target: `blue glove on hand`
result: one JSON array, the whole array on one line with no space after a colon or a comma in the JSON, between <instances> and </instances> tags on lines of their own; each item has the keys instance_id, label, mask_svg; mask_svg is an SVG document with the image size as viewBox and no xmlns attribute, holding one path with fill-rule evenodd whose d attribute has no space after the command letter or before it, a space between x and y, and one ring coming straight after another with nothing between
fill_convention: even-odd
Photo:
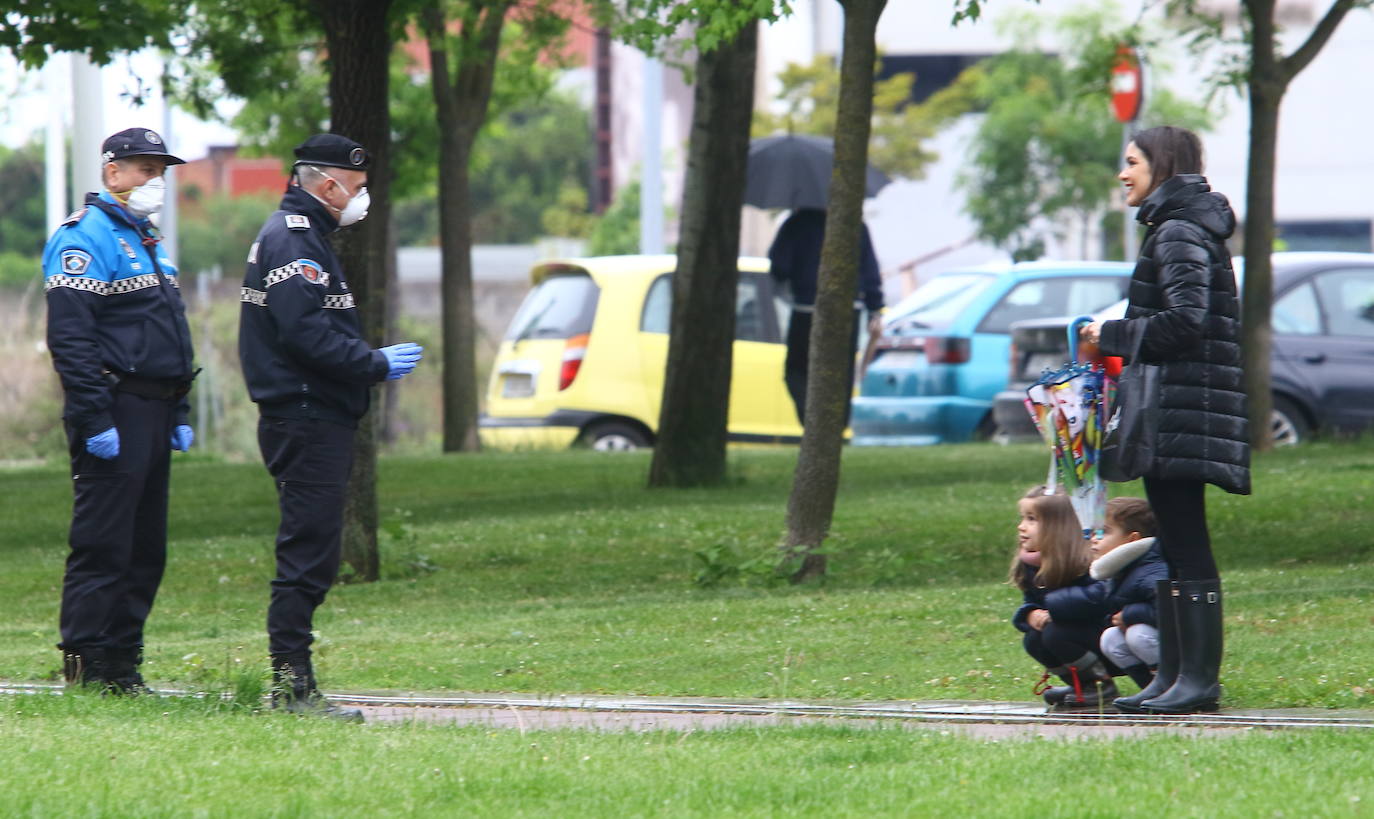
<instances>
[{"instance_id":1,"label":"blue glove on hand","mask_svg":"<svg viewBox=\"0 0 1374 819\"><path fill-rule=\"evenodd\" d=\"M183 452L187 451L194 441L194 433L192 427L185 424L176 426L171 435L171 445L172 449Z\"/></svg>"},{"instance_id":2,"label":"blue glove on hand","mask_svg":"<svg viewBox=\"0 0 1374 819\"><path fill-rule=\"evenodd\" d=\"M386 377L387 380L397 380L410 373L422 357L423 348L415 343L405 342L381 348L380 351L385 357L389 366L389 371Z\"/></svg>"},{"instance_id":3,"label":"blue glove on hand","mask_svg":"<svg viewBox=\"0 0 1374 819\"><path fill-rule=\"evenodd\" d=\"M86 439L86 447L87 451L99 458L107 460L115 459L118 455L120 448L119 435L116 427L112 427Z\"/></svg>"}]
</instances>

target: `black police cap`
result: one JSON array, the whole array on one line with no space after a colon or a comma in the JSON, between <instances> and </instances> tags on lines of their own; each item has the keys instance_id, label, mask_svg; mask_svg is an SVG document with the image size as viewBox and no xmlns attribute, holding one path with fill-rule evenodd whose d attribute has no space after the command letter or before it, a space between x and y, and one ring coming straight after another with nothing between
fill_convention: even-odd
<instances>
[{"instance_id":1,"label":"black police cap","mask_svg":"<svg viewBox=\"0 0 1374 819\"><path fill-rule=\"evenodd\" d=\"M370 155L359 143L339 135L326 133L313 135L295 148L296 165L306 164L335 167L364 171L368 169L370 162Z\"/></svg>"},{"instance_id":2,"label":"black police cap","mask_svg":"<svg viewBox=\"0 0 1374 819\"><path fill-rule=\"evenodd\" d=\"M157 132L144 128L130 128L107 137L102 145L102 160L108 162L135 156L150 156L164 159L167 165L184 164L184 160L167 152L165 143Z\"/></svg>"}]
</instances>

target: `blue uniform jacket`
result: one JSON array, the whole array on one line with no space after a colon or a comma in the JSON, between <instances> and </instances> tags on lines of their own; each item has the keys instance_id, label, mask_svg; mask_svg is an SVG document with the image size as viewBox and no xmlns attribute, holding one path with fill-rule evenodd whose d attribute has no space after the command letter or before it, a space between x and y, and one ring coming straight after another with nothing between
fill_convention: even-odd
<instances>
[{"instance_id":1,"label":"blue uniform jacket","mask_svg":"<svg viewBox=\"0 0 1374 819\"><path fill-rule=\"evenodd\" d=\"M1030 589L1023 590L1023 603L1012 616L1012 625L1024 633L1032 630L1027 621L1028 614L1035 609L1044 609L1048 611L1053 621L1061 623L1077 623L1100 624L1114 611L1108 611L1103 598L1099 598L1093 589L1104 585L1085 573L1067 585L1053 589L1045 589L1033 586L1033 580L1037 569L1023 563L1021 567L1023 575L1031 579Z\"/></svg>"},{"instance_id":2,"label":"blue uniform jacket","mask_svg":"<svg viewBox=\"0 0 1374 819\"><path fill-rule=\"evenodd\" d=\"M111 413L113 380L120 375L184 385L193 377L193 348L175 268L155 240L149 221L133 217L106 192L87 194L86 205L68 217L47 242L43 257L44 284L48 309L47 344L64 389L64 419L84 439L115 426ZM190 404L183 398L175 414L175 424L186 424Z\"/></svg>"},{"instance_id":3,"label":"blue uniform jacket","mask_svg":"<svg viewBox=\"0 0 1374 819\"><path fill-rule=\"evenodd\" d=\"M371 385L384 379L390 369L384 355L364 341L354 299L327 239L338 225L324 205L299 187L290 187L277 210L266 221L250 251L241 293L240 360L250 396L264 416L321 419L353 426L368 410Z\"/></svg>"}]
</instances>

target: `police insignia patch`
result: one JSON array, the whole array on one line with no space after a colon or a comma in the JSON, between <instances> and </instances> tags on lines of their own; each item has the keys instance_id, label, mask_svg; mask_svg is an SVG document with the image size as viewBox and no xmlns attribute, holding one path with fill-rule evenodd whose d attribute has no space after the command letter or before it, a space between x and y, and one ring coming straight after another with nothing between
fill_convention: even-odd
<instances>
[{"instance_id":1,"label":"police insignia patch","mask_svg":"<svg viewBox=\"0 0 1374 819\"><path fill-rule=\"evenodd\" d=\"M323 273L322 268L318 263L308 259L299 259L297 262L300 268L301 275L308 281L315 283L319 282Z\"/></svg>"},{"instance_id":2,"label":"police insignia patch","mask_svg":"<svg viewBox=\"0 0 1374 819\"><path fill-rule=\"evenodd\" d=\"M70 276L79 276L84 275L88 268L92 258L88 253L78 250L66 250L61 253L61 265L63 273Z\"/></svg>"},{"instance_id":3,"label":"police insignia patch","mask_svg":"<svg viewBox=\"0 0 1374 819\"><path fill-rule=\"evenodd\" d=\"M297 230L304 230L309 229L310 225L308 217L300 214L286 214L285 219L288 229Z\"/></svg>"}]
</instances>

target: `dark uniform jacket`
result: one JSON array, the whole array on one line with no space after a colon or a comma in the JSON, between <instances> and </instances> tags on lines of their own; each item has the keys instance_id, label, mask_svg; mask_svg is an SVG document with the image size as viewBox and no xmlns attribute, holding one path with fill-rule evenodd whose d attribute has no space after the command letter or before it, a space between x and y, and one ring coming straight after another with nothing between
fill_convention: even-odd
<instances>
[{"instance_id":1,"label":"dark uniform jacket","mask_svg":"<svg viewBox=\"0 0 1374 819\"><path fill-rule=\"evenodd\" d=\"M353 426L369 407L369 386L384 379L389 369L385 356L364 341L353 297L327 238L338 225L323 204L299 187L290 187L277 211L268 218L250 251L241 295L240 360L250 395L266 417L316 418Z\"/></svg>"},{"instance_id":2,"label":"dark uniform jacket","mask_svg":"<svg viewBox=\"0 0 1374 819\"><path fill-rule=\"evenodd\" d=\"M1156 627L1156 581L1168 579L1168 567L1156 539L1151 537L1125 543L1094 561L1090 568L1090 575L1101 582L1097 587L1090 587L1090 595L1100 595L1110 613L1121 612L1124 625L1146 624Z\"/></svg>"},{"instance_id":3,"label":"dark uniform jacket","mask_svg":"<svg viewBox=\"0 0 1374 819\"><path fill-rule=\"evenodd\" d=\"M87 194L86 205L71 215L50 238L44 250L43 264L48 311L47 344L64 389L64 418L80 437L88 438L115 426L111 413L113 383L121 377L156 382L185 389L193 375L193 353L191 337L179 291L177 270L154 239L150 222L133 217L106 192ZM175 424L186 424L190 405L183 397L175 414Z\"/></svg>"},{"instance_id":4,"label":"dark uniform jacket","mask_svg":"<svg viewBox=\"0 0 1374 819\"><path fill-rule=\"evenodd\" d=\"M1102 600L1094 600L1084 594L1088 587L1100 585L1086 572L1067 585L1053 589L1045 589L1034 586L1034 577L1037 570L1028 564L1022 563L1021 568L1022 576L1030 579L1029 588L1023 591L1023 603L1012 616L1012 626L1025 633L1032 630L1027 621L1028 614L1035 609L1046 609L1049 613L1053 622L1097 624L1110 614Z\"/></svg>"},{"instance_id":5,"label":"dark uniform jacket","mask_svg":"<svg viewBox=\"0 0 1374 819\"><path fill-rule=\"evenodd\" d=\"M1129 301L1125 319L1104 323L1100 347L1105 354L1161 366L1162 385L1156 453L1146 477L1209 482L1235 494L1250 493L1249 440L1240 343L1239 305L1235 279L1224 240L1232 234L1237 221L1225 197L1212 191L1203 176L1190 174L1173 176L1150 194L1140 208L1137 219L1148 226L1130 284ZM1121 412L1130 414L1132 407L1122 405Z\"/></svg>"}]
</instances>

